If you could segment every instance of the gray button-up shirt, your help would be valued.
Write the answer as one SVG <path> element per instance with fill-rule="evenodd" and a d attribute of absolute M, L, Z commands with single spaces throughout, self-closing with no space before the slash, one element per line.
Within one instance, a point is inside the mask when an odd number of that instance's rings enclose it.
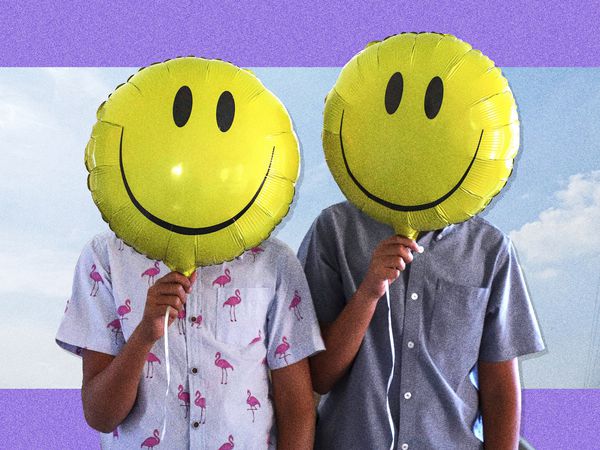
<path fill-rule="evenodd" d="M 425 248 L 424 254 L 417 254 L 407 270 L 390 287 L 396 358 L 395 374 L 390 390 L 390 408 L 396 428 L 396 448 L 436 449 L 481 448 L 481 425 L 478 399 L 476 366 L 478 361 L 501 361 L 542 350 L 544 346 L 514 249 L 508 237 L 484 220 L 478 217 L 439 231 L 423 233 L 417 241 Z M 391 355 L 386 301 L 380 300 L 355 360 L 347 373 L 320 402 L 315 449 L 387 449 L 392 441 L 386 410 L 386 387 L 391 368 Z M 345 201 L 324 210 L 314 223 L 303 242 L 300 251 L 319 322 L 333 323 L 366 275 L 372 253 L 379 242 L 393 235 L 393 229 L 370 218 Z"/>
<path fill-rule="evenodd" d="M 165 398 L 167 369 L 163 338 L 159 339 L 148 354 L 133 409 L 114 432 L 101 435 L 102 449 L 135 449 L 145 448 L 170 449 L 216 449 L 221 448 L 256 449 L 275 448 L 277 442 L 269 372 L 297 362 L 324 348 L 302 267 L 289 247 L 276 239 L 269 239 L 231 262 L 199 268 L 196 282 L 183 310 L 168 331 L 170 378 L 169 396 Z M 160 262 L 150 260 L 122 243 L 112 232 L 95 237 L 84 249 L 76 267 L 72 293 L 56 338 L 60 346 L 79 355 L 84 348 L 116 356 L 142 319 L 149 286 L 171 271 Z M 159 435 L 165 419 L 166 429 L 164 436 Z"/>

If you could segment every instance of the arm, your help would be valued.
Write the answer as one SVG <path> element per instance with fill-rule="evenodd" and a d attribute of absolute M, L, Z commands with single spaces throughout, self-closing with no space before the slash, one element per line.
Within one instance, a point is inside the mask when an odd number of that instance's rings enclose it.
<path fill-rule="evenodd" d="M 298 362 L 277 370 L 272 370 L 272 380 L 274 400 L 274 406 L 278 432 L 277 445 L 278 450 L 295 449 L 293 450 L 305 449 L 309 450 L 313 448 L 316 417 L 315 403 L 311 383 L 308 360 L 304 359 Z"/>
<path fill-rule="evenodd" d="M 413 258 L 412 251 L 422 252 L 422 248 L 414 241 L 398 236 L 393 236 L 381 242 L 374 251 L 369 269 L 362 283 L 335 321 L 329 324 L 322 324 L 322 333 L 327 351 L 319 353 L 310 359 L 311 374 L 315 391 L 321 394 L 327 393 L 346 372 L 352 363 L 358 351 L 376 308 L 379 299 L 385 294 L 386 282 L 391 283 L 399 277 L 400 273 Z"/>
<path fill-rule="evenodd" d="M 141 373 L 145 363 L 146 356 L 153 344 L 144 341 L 136 329 L 117 357 L 89 350 L 83 350 L 83 375 L 82 398 L 84 413 L 87 423 L 93 428 L 101 432 L 108 433 L 115 429 L 125 418 L 129 413 L 135 401 Z"/>
<path fill-rule="evenodd" d="M 131 410 L 136 400 L 138 386 L 147 355 L 156 341 L 163 335 L 164 317 L 167 307 L 171 305 L 169 325 L 175 320 L 178 312 L 182 307 L 194 281 L 195 274 L 189 279 L 174 271 L 158 280 L 149 290 L 143 318 L 132 334 L 129 340 L 116 357 L 84 349 L 83 358 L 83 374 L 82 399 L 85 418 L 91 427 L 102 432 L 111 432 L 124 420 Z"/>
<path fill-rule="evenodd" d="M 480 391 L 480 399 L 482 411 L 484 431 L 484 446 L 486 450 L 516 450 L 518 446 L 521 409 L 521 397 L 517 358 L 499 362 L 489 362 L 479 361 L 478 368 Z"/>

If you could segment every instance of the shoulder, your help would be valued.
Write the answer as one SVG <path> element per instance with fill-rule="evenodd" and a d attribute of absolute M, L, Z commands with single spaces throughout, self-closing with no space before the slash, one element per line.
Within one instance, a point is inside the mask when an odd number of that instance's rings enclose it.
<path fill-rule="evenodd" d="M 501 259 L 505 258 L 508 254 L 512 245 L 509 236 L 497 227 L 482 217 L 476 216 L 462 224 L 464 229 L 463 231 L 465 239 L 485 252 L 495 253 Z"/>
<path fill-rule="evenodd" d="M 87 253 L 92 253 L 98 257 L 108 259 L 108 253 L 111 246 L 115 244 L 117 239 L 115 235 L 111 230 L 106 232 L 100 233 L 91 238 L 86 244 L 83 249 L 82 254 Z"/>
<path fill-rule="evenodd" d="M 316 220 L 324 222 L 345 222 L 349 220 L 353 217 L 362 214 L 354 205 L 347 201 L 344 201 L 339 203 L 332 205 L 322 210 Z"/>
<path fill-rule="evenodd" d="M 286 261 L 293 260 L 297 259 L 295 252 L 284 242 L 277 238 L 273 237 L 269 237 L 268 239 L 263 242 L 260 246 L 265 253 L 269 255 L 269 259 L 278 264 Z"/>
<path fill-rule="evenodd" d="M 330 206 L 322 210 L 316 219 L 313 224 L 312 231 L 320 234 L 325 233 L 329 239 L 331 234 L 345 230 L 354 230 L 358 232 L 374 230 L 384 226 L 364 213 L 350 202 L 345 201 Z"/>
<path fill-rule="evenodd" d="M 122 250 L 124 245 L 120 239 L 111 231 L 107 231 L 98 234 L 91 238 L 82 249 L 81 255 L 80 259 L 87 260 L 92 259 L 103 267 L 108 268 L 115 254 L 119 255 L 125 252 L 116 250 Z"/>

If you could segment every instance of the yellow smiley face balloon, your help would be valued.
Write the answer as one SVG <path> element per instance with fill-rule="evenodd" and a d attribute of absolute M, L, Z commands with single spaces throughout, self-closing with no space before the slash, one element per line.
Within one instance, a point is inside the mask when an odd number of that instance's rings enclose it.
<path fill-rule="evenodd" d="M 323 137 L 325 156 L 333 176 L 347 198 L 365 212 L 380 221 L 392 225 L 398 234 L 415 238 L 419 231 L 439 229 L 449 224 L 463 221 L 480 212 L 501 189 L 511 173 L 519 142 L 519 125 L 515 101 L 506 79 L 492 61 L 466 43 L 452 36 L 433 33 L 405 33 L 370 44 L 347 63 L 326 100 Z"/>
<path fill-rule="evenodd" d="M 198 266 L 215 264 L 231 259 L 262 242 L 286 214 L 292 201 L 299 168 L 299 146 L 289 115 L 280 101 L 250 72 L 223 61 L 186 57 L 155 64 L 141 70 L 114 91 L 98 110 L 96 123 L 86 149 L 85 162 L 89 173 L 88 182 L 94 201 L 113 231 L 127 243 L 150 258 L 162 260 L 170 268 L 188 276 Z"/>

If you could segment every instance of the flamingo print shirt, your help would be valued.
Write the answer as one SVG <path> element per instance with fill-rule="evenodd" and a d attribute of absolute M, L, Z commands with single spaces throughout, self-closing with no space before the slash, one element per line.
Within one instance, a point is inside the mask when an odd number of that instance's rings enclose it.
<path fill-rule="evenodd" d="M 197 281 L 186 302 L 186 310 L 169 326 L 170 390 L 166 397 L 167 378 L 164 339 L 158 340 L 146 358 L 135 405 L 126 419 L 110 434 L 101 434 L 102 449 L 210 449 L 219 450 L 276 448 L 276 434 L 269 372 L 290 365 L 324 349 L 303 269 L 293 252 L 277 239 L 270 239 L 230 262 L 198 269 Z M 142 318 L 148 289 L 157 279 L 170 272 L 167 267 L 136 252 L 109 232 L 95 237 L 83 250 L 76 267 L 72 291 L 56 339 L 60 346 L 78 355 L 83 348 L 116 356 Z M 166 417 L 165 434 L 161 436 L 162 424 Z"/>

